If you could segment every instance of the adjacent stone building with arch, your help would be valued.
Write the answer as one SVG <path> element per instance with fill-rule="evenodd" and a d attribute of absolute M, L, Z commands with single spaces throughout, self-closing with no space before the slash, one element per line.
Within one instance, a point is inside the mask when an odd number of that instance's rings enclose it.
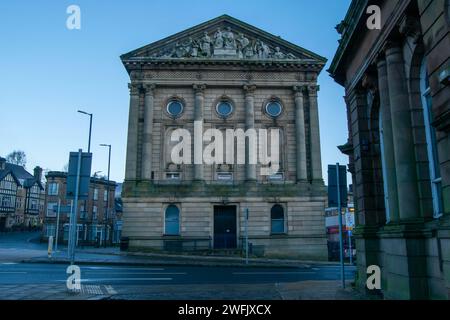
<path fill-rule="evenodd" d="M 324 216 L 326 192 L 322 176 L 317 95 L 318 91 L 317 79 L 326 62 L 325 58 L 231 17 L 224 15 L 121 56 L 122 61 L 131 79 L 126 174 L 123 190 L 123 236 L 129 238 L 129 250 L 170 250 L 174 251 L 215 250 L 240 251 L 244 246 L 245 209 L 249 209 L 248 233 L 254 254 L 269 256 L 280 256 L 327 260 L 327 246 Z M 172 141 L 173 133 L 179 129 L 189 132 L 194 140 L 195 123 L 201 123 L 204 131 L 215 128 L 226 136 L 226 130 L 279 129 L 280 155 L 279 170 L 270 175 L 262 175 L 262 165 L 246 162 L 242 164 L 236 163 L 208 164 L 195 161 L 193 151 L 190 163 L 179 164 L 172 158 L 172 152 L 178 141 Z M 250 140 L 245 138 L 232 147 L 233 158 L 242 157 L 249 158 Z"/>
<path fill-rule="evenodd" d="M 366 289 L 367 267 L 377 264 L 382 270 L 382 293 L 386 298 L 403 299 L 450 299 L 450 92 L 449 88 L 450 70 L 450 53 L 448 9 L 448 0 L 389 0 L 379 1 L 353 0 L 345 19 L 336 27 L 342 38 L 329 71 L 332 77 L 346 89 L 345 100 L 347 107 L 349 137 L 347 143 L 338 148 L 350 158 L 349 170 L 352 174 L 353 180 L 357 228 L 355 232 L 357 251 L 358 275 L 357 279 L 358 287 L 362 290 Z M 370 5 L 378 5 L 381 10 L 381 30 L 370 30 L 366 24 L 368 18 L 367 9 Z"/>

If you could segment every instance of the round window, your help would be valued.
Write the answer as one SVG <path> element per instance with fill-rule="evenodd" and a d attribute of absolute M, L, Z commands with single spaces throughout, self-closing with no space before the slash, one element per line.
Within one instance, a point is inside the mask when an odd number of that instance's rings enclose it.
<path fill-rule="evenodd" d="M 282 108 L 281 104 L 277 101 L 272 101 L 266 104 L 266 113 L 272 117 L 279 117 L 282 112 Z"/>
<path fill-rule="evenodd" d="M 233 107 L 231 103 L 227 101 L 221 101 L 217 104 L 216 109 L 217 112 L 221 117 L 225 118 L 229 116 L 230 116 L 233 111 Z"/>
<path fill-rule="evenodd" d="M 173 100 L 169 102 L 167 106 L 167 112 L 173 117 L 177 117 L 181 115 L 183 111 L 183 107 L 184 109 L 182 102 L 178 100 Z"/>

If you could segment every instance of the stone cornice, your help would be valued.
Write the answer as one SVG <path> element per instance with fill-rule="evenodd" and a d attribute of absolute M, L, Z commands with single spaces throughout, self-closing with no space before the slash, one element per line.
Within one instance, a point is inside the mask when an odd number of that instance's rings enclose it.
<path fill-rule="evenodd" d="M 193 69 L 212 68 L 227 68 L 232 67 L 246 69 L 266 70 L 287 71 L 298 71 L 315 72 L 320 73 L 326 64 L 311 60 L 250 60 L 228 59 L 166 59 L 144 58 L 131 58 L 133 59 L 124 60 L 123 62 L 128 72 L 135 70 L 144 70 L 173 68 L 181 66 L 186 67 L 192 67 Z"/>
<path fill-rule="evenodd" d="M 379 54 L 384 48 L 393 30 L 397 27 L 404 15 L 406 9 L 410 3 L 410 0 L 406 0 L 404 1 L 399 1 L 394 9 L 392 14 L 388 17 L 384 25 L 373 46 L 367 51 L 366 58 L 358 69 L 353 79 L 348 79 L 344 79 L 339 74 L 338 70 L 341 66 L 342 58 L 346 52 L 348 43 L 343 47 L 340 46 L 333 60 L 332 65 L 328 70 L 331 76 L 341 85 L 346 85 L 346 90 L 353 90 L 361 79 L 368 67 L 374 62 L 375 62 Z M 367 0 L 352 0 L 355 2 L 367 2 Z M 344 83 L 345 80 L 349 83 Z"/>

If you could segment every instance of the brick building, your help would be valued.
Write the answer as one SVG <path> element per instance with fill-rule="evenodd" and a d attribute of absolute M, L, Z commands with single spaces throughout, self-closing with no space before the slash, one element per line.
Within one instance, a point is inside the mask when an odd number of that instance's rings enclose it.
<path fill-rule="evenodd" d="M 358 259 L 358 286 L 363 290 L 367 277 L 366 270 L 369 265 L 379 265 L 382 271 L 382 292 L 386 298 L 409 299 L 448 299 L 450 295 L 450 96 L 449 84 L 450 64 L 450 9 L 448 0 L 403 0 L 373 1 L 353 0 L 345 18 L 337 28 L 342 36 L 339 47 L 329 71 L 334 79 L 345 88 L 348 120 L 349 140 L 340 149 L 350 157 L 350 167 L 353 179 L 357 229 L 355 233 Z M 378 5 L 381 10 L 381 30 L 367 28 L 367 21 L 373 13 L 367 15 L 369 5 Z"/>
<path fill-rule="evenodd" d="M 104 243 L 106 225 L 106 238 L 109 244 L 110 241 L 117 242 L 117 237 L 113 236 L 117 220 L 121 218 L 116 216 L 115 205 L 115 192 L 116 184 L 113 180 L 108 183 L 108 180 L 92 177 L 90 181 L 88 201 L 80 200 L 78 204 L 77 221 L 77 245 L 88 244 Z M 59 205 L 69 207 L 72 205 L 72 200 L 66 199 L 67 174 L 66 172 L 49 171 L 46 175 L 45 206 L 44 229 L 43 227 L 42 239 L 47 240 L 49 236 L 56 237 L 57 219 L 57 213 L 54 209 Z M 70 217 L 70 213 L 66 212 L 62 212 L 59 217 L 58 238 L 60 243 L 68 241 L 68 236 Z"/>

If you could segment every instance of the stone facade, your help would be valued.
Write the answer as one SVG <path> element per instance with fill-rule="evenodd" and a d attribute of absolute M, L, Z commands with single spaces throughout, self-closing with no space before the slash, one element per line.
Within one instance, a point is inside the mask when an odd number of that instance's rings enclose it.
<path fill-rule="evenodd" d="M 124 215 L 123 236 L 129 238 L 130 250 L 185 250 L 241 249 L 244 243 L 246 219 L 245 210 L 249 209 L 248 234 L 254 253 L 275 256 L 298 256 L 306 258 L 326 259 L 327 254 L 324 218 L 325 191 L 321 169 L 317 92 L 317 77 L 326 62 L 324 58 L 228 16 L 222 16 L 205 23 L 124 55 L 121 58 L 131 78 L 126 174 L 122 195 Z M 248 163 L 242 164 L 174 164 L 171 155 L 173 144 L 170 140 L 173 129 L 187 129 L 194 136 L 194 122 L 203 124 L 203 129 L 263 129 L 280 128 L 281 152 L 279 173 L 272 176 L 261 175 L 261 166 Z M 280 114 L 269 114 L 266 107 L 271 101 L 282 108 Z M 174 101 L 182 105 L 182 113 L 174 115 L 170 113 L 170 104 Z M 219 105 L 222 101 L 232 107 L 229 114 L 220 114 Z M 175 221 L 169 219 L 170 212 L 174 211 Z M 250 156 L 248 142 L 245 157 Z"/>
<path fill-rule="evenodd" d="M 357 229 L 355 233 L 358 256 L 358 286 L 362 289 L 366 288 L 367 266 L 378 265 L 382 271 L 382 292 L 386 298 L 403 299 L 448 299 L 450 295 L 450 119 L 449 61 L 450 43 L 449 0 L 408 0 L 368 1 L 354 0 L 351 5 L 346 18 L 337 28 L 343 36 L 330 70 L 332 77 L 346 89 L 345 99 L 347 106 L 349 140 L 340 149 L 350 157 L 349 169 L 353 176 Z M 381 7 L 381 30 L 369 30 L 366 26 L 366 7 L 375 3 Z"/>

